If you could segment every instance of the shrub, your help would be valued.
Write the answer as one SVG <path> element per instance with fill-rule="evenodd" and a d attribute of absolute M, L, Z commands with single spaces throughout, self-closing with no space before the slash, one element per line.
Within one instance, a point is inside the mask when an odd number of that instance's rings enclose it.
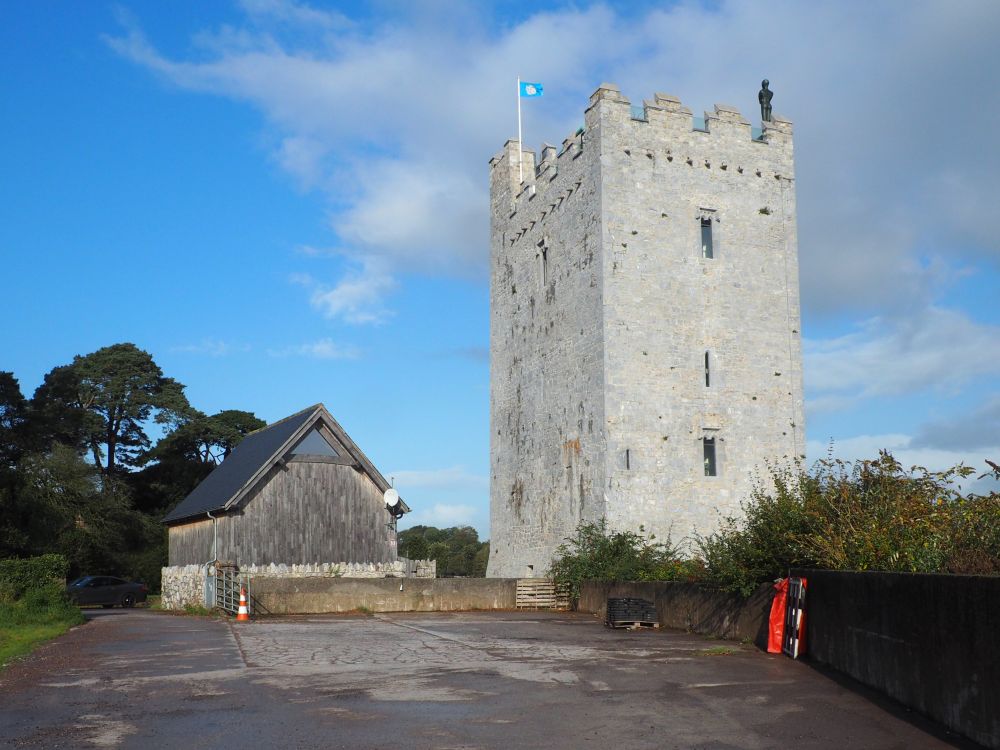
<path fill-rule="evenodd" d="M 973 494 L 957 503 L 952 518 L 952 544 L 945 567 L 947 572 L 959 574 L 1000 574 L 1000 494 L 994 492 L 987 496 Z M 979 477 L 979 479 L 990 477 L 995 481 L 1000 481 L 1000 466 L 989 461 L 992 471 Z"/>
<path fill-rule="evenodd" d="M 771 469 L 771 479 L 774 489 L 769 493 L 760 482 L 755 485 L 749 499 L 741 503 L 742 514 L 723 517 L 718 531 L 706 537 L 696 537 L 697 548 L 706 568 L 706 580 L 724 589 L 748 596 L 763 582 L 785 575 L 789 567 L 810 565 L 813 561 L 805 545 L 811 525 L 802 496 L 815 494 L 818 488 L 812 478 L 797 467 Z"/>
<path fill-rule="evenodd" d="M 606 519 L 595 522 L 583 522 L 577 528 L 575 534 L 557 548 L 549 573 L 556 582 L 569 587 L 571 598 L 578 599 L 581 582 L 585 580 L 616 581 L 670 580 L 687 580 L 699 574 L 699 563 L 681 559 L 678 548 L 667 542 L 656 542 L 653 537 L 644 536 L 642 526 L 639 533 L 627 531 L 608 531 Z"/>
<path fill-rule="evenodd" d="M 0 560 L 0 602 L 9 603 L 22 598 L 27 591 L 45 587 L 54 582 L 59 582 L 64 585 L 69 566 L 67 559 L 60 554 L 47 554 L 40 556 L 20 559 L 16 558 Z"/>
<path fill-rule="evenodd" d="M 771 488 L 757 486 L 742 507 L 743 515 L 723 518 L 719 531 L 697 541 L 705 563 L 708 580 L 726 589 L 748 595 L 761 583 L 785 575 L 790 567 L 815 567 L 839 570 L 870 570 L 930 573 L 1000 573 L 1000 495 L 962 497 L 957 480 L 969 477 L 973 470 L 961 465 L 935 473 L 921 467 L 905 468 L 885 450 L 875 460 L 851 461 L 819 460 L 809 472 L 797 467 L 771 470 Z M 1000 480 L 1000 469 L 994 468 L 994 478 Z"/>
<path fill-rule="evenodd" d="M 888 452 L 882 451 L 876 460 L 847 463 L 839 461 L 820 461 L 813 479 L 821 485 L 815 497 L 804 497 L 803 501 L 810 518 L 811 530 L 804 540 L 804 546 L 821 567 L 838 570 L 874 570 L 930 573 L 941 571 L 949 552 L 951 519 L 956 501 L 961 501 L 953 480 L 970 473 L 966 467 L 955 467 L 943 472 L 930 472 L 922 467 L 912 467 L 908 472 Z"/>
<path fill-rule="evenodd" d="M 76 624 L 83 621 L 83 617 L 79 609 L 70 602 L 65 592 L 65 587 L 58 583 L 49 582 L 26 590 L 22 598 L 0 607 L 0 627 L 9 626 L 44 625 L 61 623 Z"/>

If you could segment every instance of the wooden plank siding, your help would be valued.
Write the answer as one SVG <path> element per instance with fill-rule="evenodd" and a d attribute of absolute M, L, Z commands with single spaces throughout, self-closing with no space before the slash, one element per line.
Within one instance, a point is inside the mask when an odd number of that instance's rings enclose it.
<path fill-rule="evenodd" d="M 218 559 L 248 565 L 348 562 L 391 562 L 397 559 L 395 534 L 388 526 L 390 518 L 386 511 L 382 493 L 367 475 L 349 466 L 336 463 L 304 461 L 300 459 L 273 467 L 240 505 L 221 515 L 218 521 Z M 199 520 L 169 527 L 169 565 L 201 564 L 212 559 L 212 520 Z"/>

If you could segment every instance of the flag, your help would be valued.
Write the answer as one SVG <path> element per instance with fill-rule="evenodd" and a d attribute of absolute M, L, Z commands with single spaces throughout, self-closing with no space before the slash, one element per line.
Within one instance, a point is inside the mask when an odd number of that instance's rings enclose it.
<path fill-rule="evenodd" d="M 543 95 L 543 86 L 539 83 L 522 82 L 520 84 L 520 96 L 526 98 L 535 97 L 539 97 Z"/>

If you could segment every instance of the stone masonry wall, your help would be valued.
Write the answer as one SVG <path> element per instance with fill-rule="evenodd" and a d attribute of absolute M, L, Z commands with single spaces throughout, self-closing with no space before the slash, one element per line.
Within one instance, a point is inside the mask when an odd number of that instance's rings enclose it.
<path fill-rule="evenodd" d="M 488 572 L 491 577 L 528 577 L 544 575 L 553 549 L 583 520 L 603 517 L 603 353 L 600 326 L 601 245 L 599 164 L 587 135 L 579 133 L 565 142 L 561 150 L 546 145 L 537 169 L 533 153 L 520 151 L 517 142 L 508 142 L 502 152 L 491 161 L 491 555 Z M 524 158 L 524 184 L 519 182 L 518 159 Z"/>
<path fill-rule="evenodd" d="M 721 514 L 736 513 L 768 461 L 789 461 L 805 453 L 798 287 L 794 177 L 790 123 L 778 117 L 764 125 L 763 140 L 752 139 L 750 123 L 731 107 L 719 105 L 705 117 L 707 132 L 692 129 L 691 112 L 673 97 L 658 95 L 643 107 L 644 119 L 633 119 L 631 103 L 611 86 L 595 93 L 591 111 L 600 128 L 605 251 L 610 259 L 604 277 L 605 390 L 607 421 L 606 471 L 609 521 L 613 527 L 634 529 L 640 524 L 661 539 L 713 531 Z M 703 437 L 716 438 L 717 476 L 705 476 L 703 442 Z M 712 221 L 713 258 L 702 257 L 701 219 Z M 705 353 L 709 355 L 709 386 L 705 378 Z"/>
<path fill-rule="evenodd" d="M 191 565 L 166 567 L 162 568 L 161 593 L 161 608 L 169 610 L 179 610 L 187 606 L 205 606 L 206 565 Z"/>
<path fill-rule="evenodd" d="M 602 85 L 591 98 L 583 130 L 566 141 L 561 151 L 545 146 L 537 170 L 533 153 L 510 141 L 491 163 L 491 576 L 543 575 L 555 549 L 580 521 L 607 517 L 613 528 L 645 530 L 674 540 L 715 529 L 720 512 L 734 512 L 767 462 L 794 458 L 805 452 L 793 159 L 790 123 L 777 116 L 755 140 L 749 123 L 732 108 L 720 105 L 706 116 L 706 131 L 695 130 L 691 113 L 675 97 L 659 94 L 636 111 L 614 86 Z M 715 437 L 719 475 L 705 477 L 702 439 Z M 714 258 L 701 257 L 701 219 L 712 220 Z M 710 385 L 705 386 L 705 352 L 710 362 Z M 523 183 L 516 167 L 524 159 Z"/>

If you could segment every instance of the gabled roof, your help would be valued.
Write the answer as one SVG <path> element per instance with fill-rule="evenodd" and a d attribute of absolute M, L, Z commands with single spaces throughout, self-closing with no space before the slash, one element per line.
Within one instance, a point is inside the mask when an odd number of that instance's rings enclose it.
<path fill-rule="evenodd" d="M 361 471 L 365 472 L 383 493 L 390 485 L 330 414 L 322 404 L 317 404 L 247 435 L 223 462 L 210 473 L 200 484 L 163 519 L 163 523 L 170 524 L 203 516 L 207 513 L 226 510 L 237 504 L 264 476 L 276 464 L 305 436 L 319 424 L 324 425 L 342 445 Z M 409 511 L 408 507 L 401 501 L 404 511 Z"/>

